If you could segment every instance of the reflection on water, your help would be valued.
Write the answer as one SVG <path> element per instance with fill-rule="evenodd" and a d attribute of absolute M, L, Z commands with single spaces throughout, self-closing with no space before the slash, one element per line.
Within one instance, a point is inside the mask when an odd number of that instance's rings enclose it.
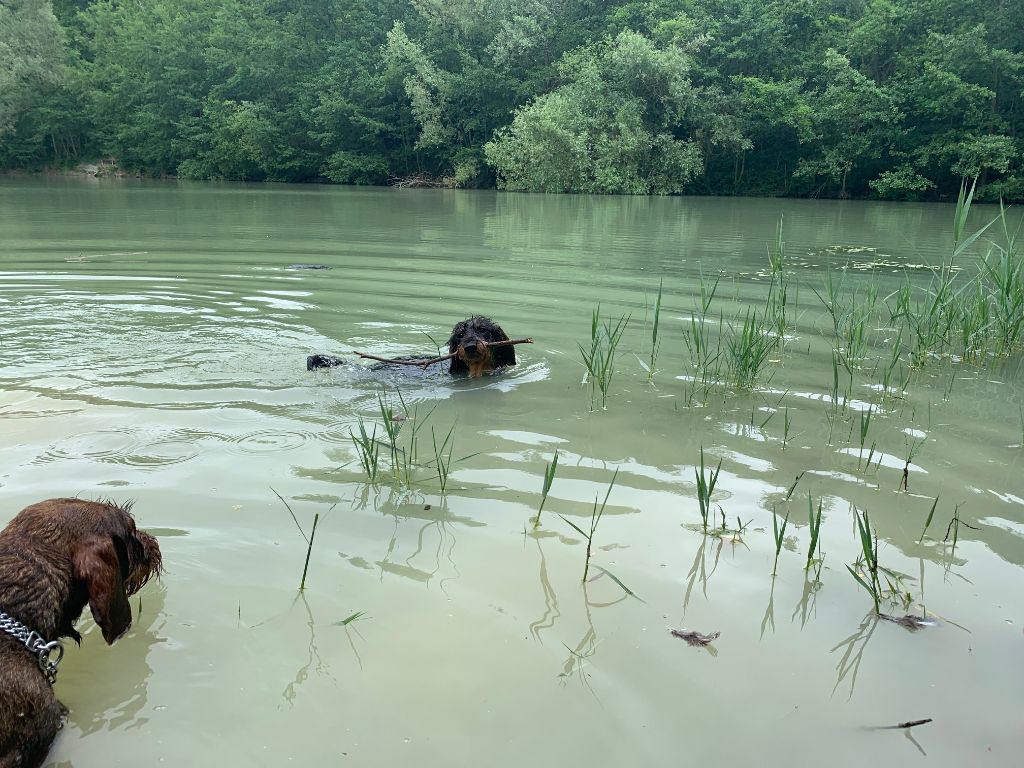
<path fill-rule="evenodd" d="M 829 267 L 853 290 L 875 280 L 883 296 L 907 273 L 924 278 L 949 250 L 949 207 L 781 200 L 584 197 L 458 192 L 0 178 L 0 521 L 37 499 L 72 494 L 134 498 L 140 524 L 159 534 L 168 570 L 162 584 L 147 585 L 133 632 L 110 649 L 92 631 L 66 661 L 56 688 L 72 715 L 51 756 L 53 766 L 337 764 L 494 765 L 663 765 L 669 755 L 717 764 L 890 763 L 920 753 L 951 767 L 985 757 L 1014 765 L 1024 693 L 1006 671 L 1018 656 L 1023 618 L 1013 597 L 1024 587 L 1024 415 L 1019 357 L 980 371 L 944 362 L 883 386 L 865 369 L 849 393 L 837 395 L 819 290 Z M 782 215 L 795 308 L 784 361 L 754 395 L 716 389 L 700 404 L 682 335 L 699 300 L 701 276 L 719 278 L 721 298 L 743 308 L 767 289 L 767 246 Z M 351 353 L 425 354 L 445 342 L 454 323 L 476 312 L 494 317 L 512 337 L 532 336 L 511 372 L 475 380 L 364 366 Z M 860 553 L 854 519 L 866 509 L 878 536 L 879 562 L 910 595 L 906 611 L 939 622 L 915 632 L 865 614 L 872 602 L 848 572 Z M 598 301 L 606 317 L 631 314 L 605 411 L 591 412 L 579 353 Z M 696 502 L 700 450 L 721 469 L 705 537 Z M 690 649 L 666 629 L 720 630 L 716 658 Z M 380 445 L 380 475 L 371 482 L 353 439 L 363 424 Z M 648 377 L 653 296 L 664 281 L 658 373 Z M 592 543 L 590 578 L 580 583 L 588 544 L 571 526 L 585 527 L 618 472 Z M 810 505 L 823 517 L 817 564 L 806 570 Z M 934 718 L 897 745 L 874 726 Z M 304 358 L 314 352 L 339 354 L 351 364 L 307 373 Z M 272 486 L 306 530 L 320 516 L 302 593 L 307 545 Z M 545 468 L 557 447 L 560 463 L 536 531 Z M 404 418 L 394 454 L 385 435 L 382 406 Z M 776 569 L 772 520 L 789 519 Z"/>

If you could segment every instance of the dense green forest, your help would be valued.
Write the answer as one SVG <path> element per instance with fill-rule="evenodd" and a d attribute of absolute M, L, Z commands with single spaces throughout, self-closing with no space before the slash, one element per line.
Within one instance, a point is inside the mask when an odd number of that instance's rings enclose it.
<path fill-rule="evenodd" d="M 979 198 L 1024 200 L 1024 2 L 1017 0 L 307 0 L 0 0 L 0 169 L 58 168 L 109 156 L 130 172 L 186 178 L 372 184 L 417 180 L 453 186 L 565 192 L 731 194 L 925 199 L 955 198 L 962 177 L 979 177 Z"/>

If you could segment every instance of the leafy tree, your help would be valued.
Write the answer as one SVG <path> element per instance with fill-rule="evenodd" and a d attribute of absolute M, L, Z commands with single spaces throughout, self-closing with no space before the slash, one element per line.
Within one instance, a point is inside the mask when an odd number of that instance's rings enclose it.
<path fill-rule="evenodd" d="M 76 84 L 74 72 L 69 68 L 70 56 L 63 28 L 59 24 L 48 0 L 10 0 L 0 4 L 0 167 L 34 167 L 50 161 L 63 162 L 75 158 L 80 147 L 80 121 L 66 119 L 64 115 L 75 110 Z"/>
<path fill-rule="evenodd" d="M 679 192 L 701 169 L 701 152 L 692 137 L 699 110 L 699 98 L 689 79 L 690 59 L 680 47 L 672 45 L 660 50 L 649 39 L 637 33 L 623 32 L 613 40 L 566 55 L 560 69 L 566 83 L 517 111 L 511 126 L 498 132 L 485 149 L 487 160 L 498 169 L 500 184 L 506 189 L 638 194 Z"/>
<path fill-rule="evenodd" d="M 794 175 L 813 185 L 833 184 L 839 197 L 849 197 L 849 184 L 852 176 L 865 183 L 880 162 L 880 155 L 889 143 L 893 128 L 900 116 L 890 95 L 875 83 L 852 67 L 849 59 L 831 48 L 826 54 L 818 89 L 812 99 L 814 139 L 810 143 L 817 150 L 801 159 Z M 822 188 L 818 185 L 812 192 L 817 193 Z"/>
<path fill-rule="evenodd" d="M 979 199 L 1024 199 L 1024 3 L 963 0 L 306 0 L 0 0 L 0 168 L 35 167 L 109 155 L 144 173 L 225 179 L 386 183 L 390 178 L 423 175 L 452 185 L 605 192 L 871 196 L 898 199 L 940 199 L 957 194 L 962 176 L 977 176 Z"/>

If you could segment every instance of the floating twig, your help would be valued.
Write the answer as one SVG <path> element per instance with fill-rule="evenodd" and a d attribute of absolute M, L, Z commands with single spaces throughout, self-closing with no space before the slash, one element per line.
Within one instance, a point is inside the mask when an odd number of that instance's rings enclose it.
<path fill-rule="evenodd" d="M 697 647 L 705 647 L 715 640 L 719 638 L 721 633 L 717 631 L 710 634 L 705 634 L 695 631 L 670 629 L 670 634 L 675 637 L 685 640 L 690 646 Z"/>

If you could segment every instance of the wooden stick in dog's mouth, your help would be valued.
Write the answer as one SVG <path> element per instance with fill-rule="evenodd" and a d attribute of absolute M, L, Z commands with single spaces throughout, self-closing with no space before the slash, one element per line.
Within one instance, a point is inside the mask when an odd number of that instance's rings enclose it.
<path fill-rule="evenodd" d="M 419 366 L 425 368 L 431 365 L 455 358 L 459 356 L 459 352 L 451 353 L 431 359 L 401 359 L 385 358 L 353 350 L 353 354 L 360 358 L 372 360 L 388 364 L 401 365 L 410 365 Z M 489 348 L 494 347 L 519 344 L 534 343 L 534 338 L 524 338 L 520 339 L 493 342 L 477 342 L 485 345 Z"/>

